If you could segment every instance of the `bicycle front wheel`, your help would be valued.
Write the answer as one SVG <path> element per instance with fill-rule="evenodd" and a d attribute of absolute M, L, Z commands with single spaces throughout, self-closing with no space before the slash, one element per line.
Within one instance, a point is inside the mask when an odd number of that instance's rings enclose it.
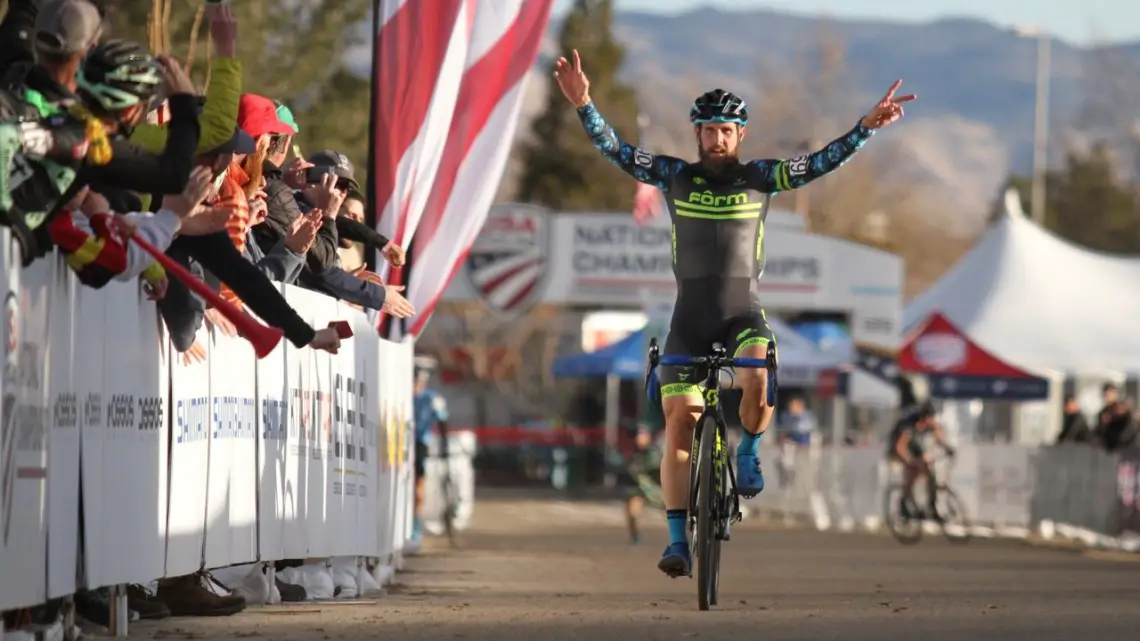
<path fill-rule="evenodd" d="M 943 534 L 950 542 L 963 543 L 970 541 L 972 537 L 972 530 L 970 521 L 964 504 L 952 489 L 945 485 L 941 485 L 937 487 L 936 509 Z"/>
<path fill-rule="evenodd" d="M 708 417 L 702 427 L 698 453 L 697 530 L 695 540 L 697 555 L 698 570 L 699 610 L 708 610 L 716 601 L 716 585 L 718 581 L 719 565 L 719 542 L 716 538 L 715 524 L 718 517 L 719 488 L 714 484 L 715 445 L 718 431 L 715 419 Z"/>

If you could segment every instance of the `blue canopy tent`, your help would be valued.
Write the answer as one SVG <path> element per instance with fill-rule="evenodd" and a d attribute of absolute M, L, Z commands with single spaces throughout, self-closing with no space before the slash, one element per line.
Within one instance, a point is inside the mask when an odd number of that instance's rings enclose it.
<path fill-rule="evenodd" d="M 613 376 L 620 380 L 638 379 L 644 377 L 647 360 L 647 340 L 643 329 L 631 334 L 619 341 L 596 351 L 557 358 L 554 363 L 553 371 L 555 378 L 600 378 Z"/>
<path fill-rule="evenodd" d="M 643 329 L 633 333 L 619 341 L 596 351 L 556 358 L 553 370 L 555 378 L 606 378 L 606 411 L 604 428 L 606 460 L 612 460 L 617 453 L 620 396 L 620 384 L 622 380 L 635 380 L 644 377 L 647 360 L 647 338 Z M 616 483 L 616 476 L 607 469 L 605 480 L 607 487 L 613 487 Z"/>

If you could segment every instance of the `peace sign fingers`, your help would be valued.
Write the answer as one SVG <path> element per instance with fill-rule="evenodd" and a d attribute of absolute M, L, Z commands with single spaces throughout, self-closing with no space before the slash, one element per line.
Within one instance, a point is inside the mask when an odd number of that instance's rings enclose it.
<path fill-rule="evenodd" d="M 914 94 L 909 94 L 896 97 L 896 93 L 903 83 L 903 79 L 897 79 L 891 86 L 880 102 L 880 104 L 884 105 L 892 103 L 900 103 L 912 101 L 918 97 Z"/>

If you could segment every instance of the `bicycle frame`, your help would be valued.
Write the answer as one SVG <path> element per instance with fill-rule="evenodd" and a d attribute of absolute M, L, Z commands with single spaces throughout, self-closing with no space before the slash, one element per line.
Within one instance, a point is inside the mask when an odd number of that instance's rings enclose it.
<path fill-rule="evenodd" d="M 688 521 L 691 530 L 697 519 L 698 476 L 700 462 L 698 458 L 699 444 L 707 419 L 712 418 L 717 430 L 713 461 L 715 478 L 720 478 L 719 473 L 722 466 L 727 468 L 727 477 L 731 488 L 732 512 L 718 538 L 727 539 L 728 524 L 741 520 L 738 494 L 736 490 L 736 475 L 727 452 L 727 426 L 719 400 L 721 388 L 720 371 L 734 367 L 742 367 L 768 370 L 768 379 L 766 404 L 770 407 L 775 406 L 777 385 L 777 361 L 774 343 L 769 343 L 766 357 L 762 359 L 741 357 L 730 358 L 722 344 L 715 343 L 710 356 L 696 357 L 673 355 L 660 355 L 656 339 L 651 339 L 649 366 L 646 378 L 646 387 L 652 403 L 653 390 L 657 389 L 655 372 L 658 365 L 673 366 L 702 366 L 707 368 L 703 389 L 704 410 L 697 420 L 690 450 L 690 481 Z M 719 488 L 722 496 L 725 488 Z"/>

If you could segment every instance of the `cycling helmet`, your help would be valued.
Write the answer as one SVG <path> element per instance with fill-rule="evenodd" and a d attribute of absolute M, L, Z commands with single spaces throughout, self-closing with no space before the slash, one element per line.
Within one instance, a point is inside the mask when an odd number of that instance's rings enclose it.
<path fill-rule="evenodd" d="M 77 86 L 88 98 L 92 107 L 96 106 L 107 112 L 119 112 L 141 103 L 148 103 L 164 83 L 156 59 L 142 46 L 130 41 L 111 39 L 97 46 L 86 54 L 77 76 Z"/>
<path fill-rule="evenodd" d="M 712 122 L 738 123 L 742 126 L 746 125 L 748 120 L 747 106 L 743 100 L 730 92 L 718 88 L 699 96 L 694 102 L 690 112 L 690 119 L 692 123 L 697 124 Z"/>
<path fill-rule="evenodd" d="M 935 417 L 938 413 L 938 409 L 933 401 L 929 399 L 927 399 L 920 404 L 917 409 L 917 414 L 919 419 L 925 419 Z"/>

